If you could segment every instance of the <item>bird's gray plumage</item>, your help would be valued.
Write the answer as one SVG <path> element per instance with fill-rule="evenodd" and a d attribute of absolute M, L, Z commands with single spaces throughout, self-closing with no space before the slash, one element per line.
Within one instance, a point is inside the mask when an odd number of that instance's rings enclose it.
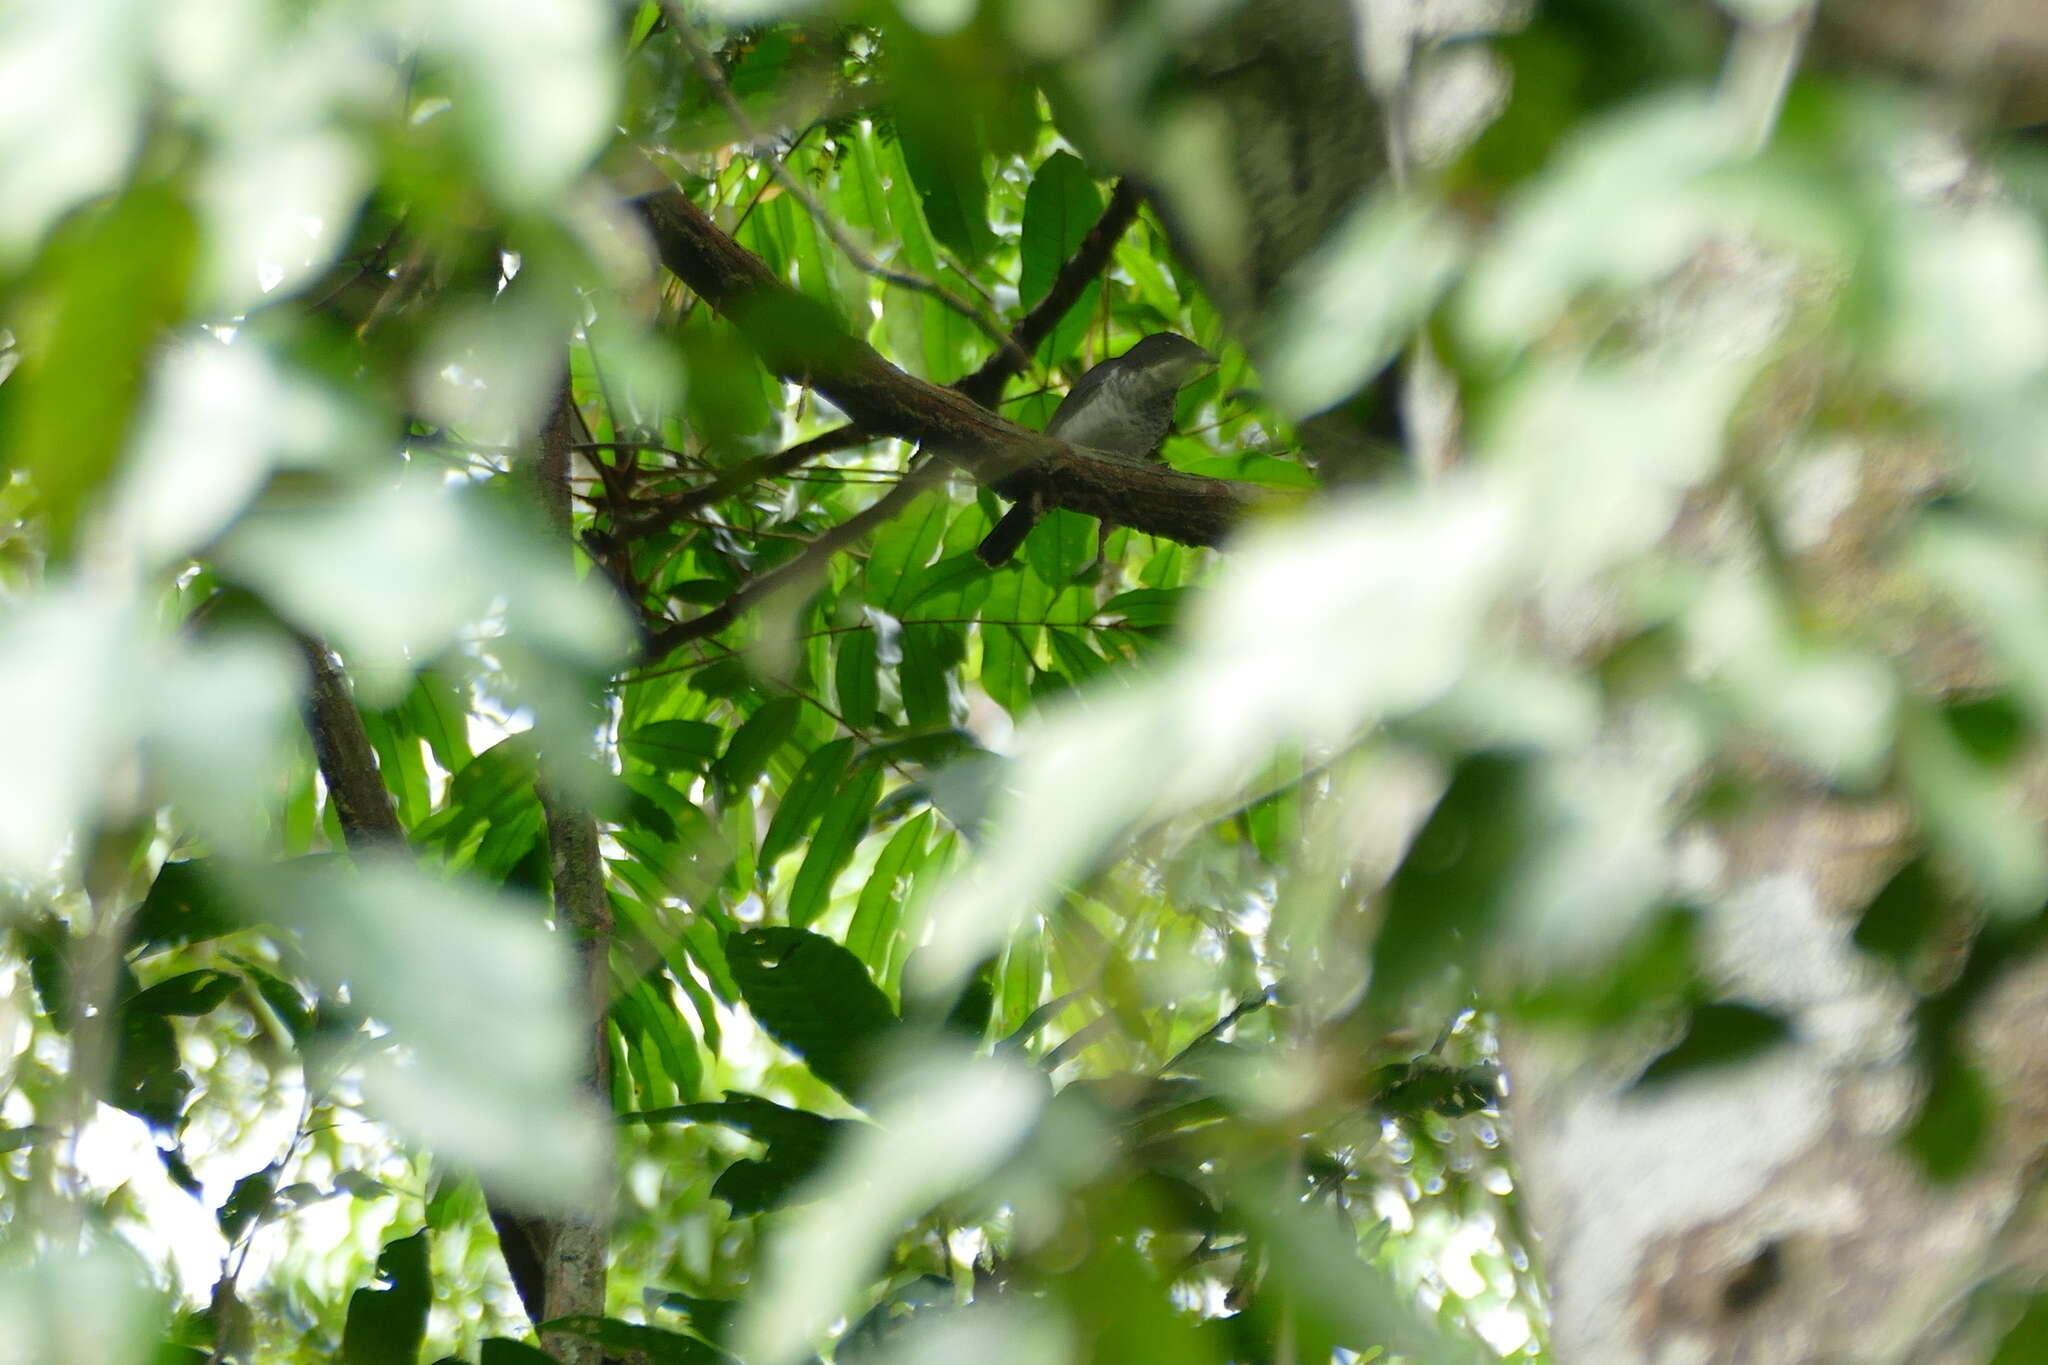
<path fill-rule="evenodd" d="M 1138 458 L 1155 457 L 1171 425 L 1178 392 L 1190 378 L 1216 361 L 1206 350 L 1173 332 L 1147 335 L 1119 357 L 1095 365 L 1077 381 L 1055 411 L 1045 432 L 1072 445 Z M 993 568 L 1009 561 L 1043 511 L 1029 495 L 1014 504 L 976 550 L 979 557 Z"/>

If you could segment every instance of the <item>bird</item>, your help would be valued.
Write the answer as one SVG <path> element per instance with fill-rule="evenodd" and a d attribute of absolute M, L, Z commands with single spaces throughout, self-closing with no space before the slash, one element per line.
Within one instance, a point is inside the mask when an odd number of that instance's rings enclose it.
<path fill-rule="evenodd" d="M 1135 458 L 1156 458 L 1172 421 L 1178 391 L 1197 375 L 1217 363 L 1216 357 L 1190 339 L 1169 331 L 1146 336 L 1119 356 L 1094 365 L 1072 387 L 1056 409 L 1044 432 L 1071 445 Z M 1009 509 L 977 547 L 977 556 L 992 569 L 1009 562 L 1044 510 L 1037 491 L 1028 491 Z"/>

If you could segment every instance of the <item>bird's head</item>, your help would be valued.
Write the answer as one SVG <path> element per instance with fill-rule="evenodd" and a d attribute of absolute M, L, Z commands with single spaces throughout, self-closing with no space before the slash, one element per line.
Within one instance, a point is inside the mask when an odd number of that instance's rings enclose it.
<path fill-rule="evenodd" d="M 1119 358 L 1119 364 L 1127 369 L 1140 370 L 1177 390 L 1199 372 L 1218 363 L 1216 357 L 1189 339 L 1174 333 L 1164 332 L 1149 335 L 1135 344 Z"/>

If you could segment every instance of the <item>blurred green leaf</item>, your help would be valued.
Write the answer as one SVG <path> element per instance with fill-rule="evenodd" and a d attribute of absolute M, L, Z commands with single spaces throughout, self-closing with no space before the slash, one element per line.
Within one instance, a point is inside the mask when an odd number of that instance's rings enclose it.
<path fill-rule="evenodd" d="M 1978 1068 L 1967 1059 L 1950 1051 L 1936 1052 L 1926 1070 L 1926 1089 L 1915 1115 L 1902 1134 L 1902 1144 L 1931 1181 L 1948 1185 L 1968 1175 L 1987 1156 L 1998 1105 Z"/>
<path fill-rule="evenodd" d="M 764 1158 L 737 1161 L 718 1176 L 711 1193 L 729 1203 L 735 1218 L 790 1206 L 824 1160 L 826 1153 L 848 1123 L 780 1105 L 752 1095 L 730 1092 L 723 1101 L 685 1105 L 621 1117 L 639 1124 L 711 1123 L 733 1128 L 766 1145 Z"/>
<path fill-rule="evenodd" d="M 994 244 L 986 213 L 987 185 L 977 151 L 944 131 L 914 120 L 899 125 L 903 161 L 918 192 L 923 214 L 933 236 L 968 263 L 978 262 Z"/>
<path fill-rule="evenodd" d="M 175 976 L 139 992 L 122 1004 L 124 1009 L 156 1014 L 193 1016 L 207 1014 L 233 993 L 241 981 L 235 974 L 215 969 L 202 969 Z"/>
<path fill-rule="evenodd" d="M 148 356 L 185 303 L 199 242 L 189 208 L 170 187 L 141 185 L 70 222 L 49 250 L 40 282 L 42 329 L 18 335 L 22 365 L 10 382 L 21 387 L 11 397 L 7 464 L 27 473 L 41 501 L 51 549 L 60 558 L 68 555 L 75 524 L 113 471 L 127 437 L 129 417 L 146 381 Z"/>
<path fill-rule="evenodd" d="M 253 1225 L 270 1206 L 276 1187 L 278 1169 L 271 1165 L 238 1180 L 227 1198 L 216 1212 L 216 1220 L 222 1235 L 231 1243 L 236 1242 L 247 1229 Z"/>

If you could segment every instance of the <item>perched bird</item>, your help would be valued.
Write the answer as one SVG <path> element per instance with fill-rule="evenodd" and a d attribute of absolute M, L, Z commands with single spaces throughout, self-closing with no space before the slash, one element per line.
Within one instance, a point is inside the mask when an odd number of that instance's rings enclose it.
<path fill-rule="evenodd" d="M 1145 337 L 1120 356 L 1095 365 L 1076 382 L 1053 414 L 1045 433 L 1077 446 L 1138 458 L 1156 457 L 1172 421 L 1178 391 L 1193 377 L 1216 362 L 1216 358 L 1194 342 L 1174 333 L 1157 333 Z M 1015 502 L 977 548 L 977 555 L 992 568 L 1011 559 L 1044 510 L 1034 492 Z"/>

